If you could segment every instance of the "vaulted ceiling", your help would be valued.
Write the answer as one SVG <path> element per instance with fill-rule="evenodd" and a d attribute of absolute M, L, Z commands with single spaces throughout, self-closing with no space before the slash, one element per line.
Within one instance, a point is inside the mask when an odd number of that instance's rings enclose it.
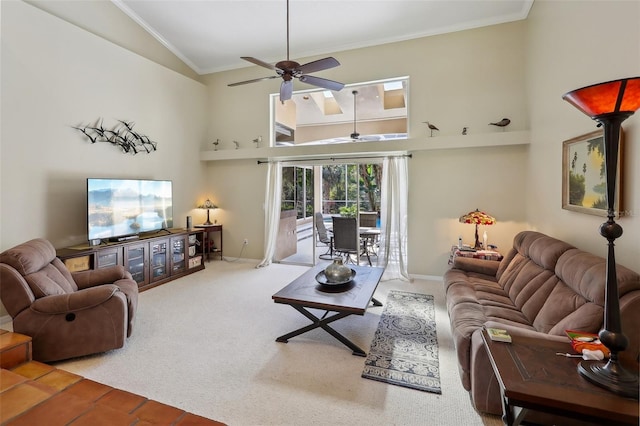
<path fill-rule="evenodd" d="M 289 8 L 290 40 L 290 55 L 292 59 L 457 31 L 525 19 L 534 0 L 290 0 Z M 286 58 L 287 22 L 287 0 L 111 0 L 199 74 L 204 74 L 254 65 L 240 59 L 241 55 L 255 57 L 269 63 L 274 63 Z"/>
<path fill-rule="evenodd" d="M 377 45 L 526 19 L 534 0 L 289 0 L 289 34 L 287 34 L 287 0 L 110 0 L 200 75 L 255 65 L 241 59 L 241 55 L 253 57 L 271 64 L 287 59 L 287 37 L 289 37 L 289 56 L 291 60 L 306 57 Z M 394 94 L 383 90 L 380 85 L 358 86 L 357 100 L 352 93 L 355 87 L 348 87 L 328 98 L 324 98 L 322 93 L 294 93 L 292 100 L 296 105 L 297 126 L 354 122 L 354 100 L 358 110 L 356 115 L 358 120 L 381 120 L 406 117 L 406 87 Z M 275 76 L 275 71 L 263 69 L 264 77 Z M 313 86 L 302 85 L 295 90 L 313 89 Z"/>

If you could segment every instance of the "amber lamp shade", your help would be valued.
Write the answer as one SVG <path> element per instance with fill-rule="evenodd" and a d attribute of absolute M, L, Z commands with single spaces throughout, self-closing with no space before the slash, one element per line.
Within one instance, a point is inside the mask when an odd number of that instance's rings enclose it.
<path fill-rule="evenodd" d="M 563 98 L 585 114 L 594 119 L 600 115 L 614 113 L 625 112 L 630 115 L 640 108 L 640 77 L 622 79 L 589 86 L 575 90 L 564 95 Z"/>
<path fill-rule="evenodd" d="M 640 77 L 632 77 L 584 87 L 565 94 L 563 98 L 604 127 L 604 141 L 606 181 L 607 211 L 608 220 L 600 226 L 600 234 L 609 242 L 606 269 L 604 319 L 604 327 L 599 333 L 600 340 L 611 352 L 609 361 L 582 361 L 578 367 L 578 372 L 585 378 L 596 385 L 623 396 L 638 399 L 639 393 L 638 375 L 623 368 L 619 360 L 619 353 L 625 350 L 628 344 L 628 338 L 622 333 L 614 247 L 614 241 L 622 235 L 623 231 L 621 226 L 615 222 L 614 199 L 621 123 L 640 108 Z"/>

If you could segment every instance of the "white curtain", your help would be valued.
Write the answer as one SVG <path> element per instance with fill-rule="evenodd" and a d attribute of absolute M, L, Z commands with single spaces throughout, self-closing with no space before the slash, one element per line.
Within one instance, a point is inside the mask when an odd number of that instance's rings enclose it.
<path fill-rule="evenodd" d="M 264 259 L 255 267 L 263 267 L 271 264 L 275 253 L 277 238 L 277 234 L 280 220 L 281 202 L 282 172 L 282 167 L 280 162 L 270 162 L 268 165 L 268 170 L 266 186 L 265 201 L 265 232 Z"/>
<path fill-rule="evenodd" d="M 380 245 L 378 255 L 378 266 L 385 267 L 385 272 L 382 280 L 399 279 L 411 281 L 407 269 L 407 228 L 408 172 L 407 157 L 384 158 L 381 197 L 381 230 Z"/>

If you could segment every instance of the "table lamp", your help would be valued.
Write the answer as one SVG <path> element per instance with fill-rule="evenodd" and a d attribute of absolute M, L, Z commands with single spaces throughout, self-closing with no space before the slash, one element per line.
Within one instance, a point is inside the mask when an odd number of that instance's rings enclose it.
<path fill-rule="evenodd" d="M 566 93 L 562 98 L 604 127 L 604 156 L 606 177 L 607 221 L 600 226 L 600 233 L 608 242 L 608 254 L 606 262 L 605 298 L 604 315 L 604 327 L 599 333 L 600 340 L 611 352 L 609 360 L 605 362 L 581 362 L 578 367 L 579 373 L 592 383 L 623 396 L 639 399 L 639 383 L 637 374 L 625 370 L 619 362 L 618 353 L 627 348 L 628 338 L 622 333 L 621 326 L 618 287 L 614 249 L 614 241 L 622 235 L 622 227 L 615 222 L 614 199 L 621 123 L 634 113 L 640 106 L 640 77 L 632 77 L 588 86 Z"/>
<path fill-rule="evenodd" d="M 459 222 L 464 223 L 471 224 L 475 224 L 475 243 L 474 248 L 478 249 L 482 248 L 480 244 L 478 232 L 478 225 L 491 225 L 495 224 L 496 220 L 491 216 L 477 209 L 474 211 L 472 211 L 464 215 L 459 218 Z"/>
<path fill-rule="evenodd" d="M 213 209 L 217 209 L 218 207 L 211 202 L 208 198 L 204 203 L 198 206 L 198 208 L 207 210 L 207 219 L 205 223 L 202 225 L 213 225 L 213 224 L 210 220 L 210 210 Z"/>

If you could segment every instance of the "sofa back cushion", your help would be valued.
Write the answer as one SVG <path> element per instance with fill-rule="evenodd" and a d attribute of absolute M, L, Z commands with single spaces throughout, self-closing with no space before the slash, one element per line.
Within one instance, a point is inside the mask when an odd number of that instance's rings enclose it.
<path fill-rule="evenodd" d="M 521 311 L 537 331 L 557 335 L 563 335 L 567 329 L 597 332 L 603 323 L 606 265 L 606 259 L 575 248 L 567 243 L 534 231 L 523 231 L 514 238 L 514 246 L 501 264 L 498 273 L 498 281 L 513 302 Z M 629 292 L 640 290 L 640 277 L 634 272 L 618 265 L 617 268 L 620 297 Z"/>
<path fill-rule="evenodd" d="M 78 289 L 69 272 L 61 261 L 56 256 L 55 248 L 49 241 L 42 239 L 34 239 L 7 250 L 0 254 L 0 263 L 4 263 L 15 269 L 27 282 L 36 299 L 45 296 L 62 294 L 74 292 Z"/>
<path fill-rule="evenodd" d="M 549 334 L 564 334 L 565 329 L 572 329 L 588 331 L 599 330 L 603 324 L 605 297 L 606 259 L 577 249 L 573 249 L 564 253 L 558 260 L 555 273 L 562 280 L 549 297 L 558 303 L 550 303 L 542 308 L 536 320 L 536 328 L 549 329 Z M 623 298 L 627 293 L 640 290 L 640 276 L 634 272 L 618 264 L 616 269 L 619 298 Z"/>
<path fill-rule="evenodd" d="M 536 323 L 536 318 L 554 290 L 561 280 L 555 273 L 555 267 L 558 260 L 563 253 L 574 247 L 564 242 L 535 231 L 525 231 L 515 235 L 513 248 L 501 263 L 497 276 L 498 281 L 515 305 L 525 316 L 531 325 L 539 331 L 547 332 L 551 329 L 541 323 Z"/>

